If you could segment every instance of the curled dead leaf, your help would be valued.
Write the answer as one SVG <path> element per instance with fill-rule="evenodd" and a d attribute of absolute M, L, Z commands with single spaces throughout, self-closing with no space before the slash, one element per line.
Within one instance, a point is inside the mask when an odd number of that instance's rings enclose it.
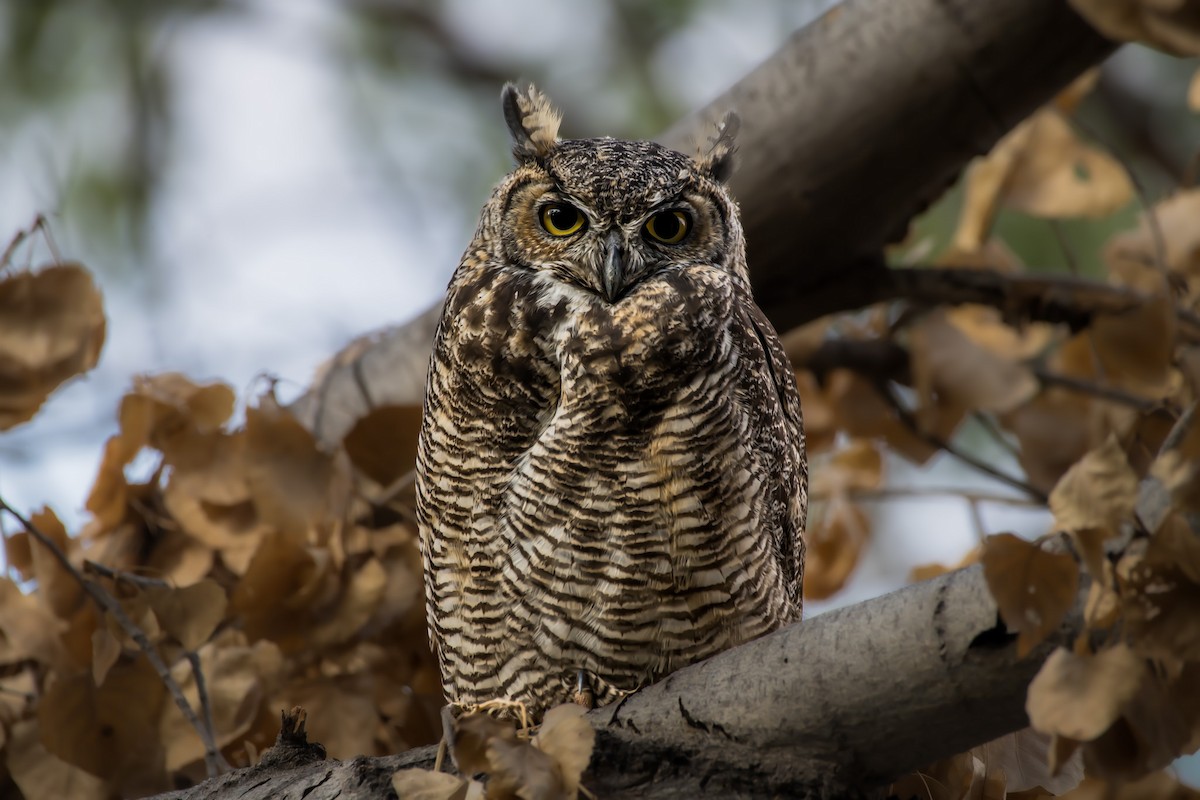
<path fill-rule="evenodd" d="M 147 601 L 157 618 L 162 629 L 189 651 L 195 651 L 207 641 L 224 617 L 227 604 L 226 590 L 212 580 L 204 580 L 183 588 L 167 587 L 153 587 L 146 590 Z"/>
<path fill-rule="evenodd" d="M 101 295 L 86 269 L 78 264 L 58 264 L 35 272 L 25 271 L 11 272 L 0 277 L 0 431 L 31 419 L 52 391 L 65 381 L 97 365 L 106 334 L 106 323 Z"/>
<path fill-rule="evenodd" d="M 511 721 L 502 720 L 484 713 L 476 713 L 463 716 L 455 722 L 452 755 L 455 763 L 460 772 L 470 775 L 488 771 L 489 767 L 487 756 L 488 743 L 496 739 L 511 742 L 516 742 L 516 733 L 514 725 Z"/>
<path fill-rule="evenodd" d="M 351 490 L 349 467 L 344 453 L 330 454 L 319 448 L 313 435 L 268 391 L 259 397 L 258 404 L 246 410 L 246 477 L 258 517 L 278 530 L 300 535 L 319 524 L 343 518 Z"/>
<path fill-rule="evenodd" d="M 1095 527 L 1114 528 L 1131 517 L 1137 497 L 1138 482 L 1116 437 L 1110 436 L 1104 445 L 1085 454 L 1062 478 L 1051 493 L 1049 503 L 1057 528 L 1064 530 L 1076 530 Z"/>
<path fill-rule="evenodd" d="M 528 743 L 492 738 L 487 745 L 488 771 L 489 778 L 487 789 L 489 800 L 573 800 L 573 796 L 567 792 L 565 782 L 555 759 Z"/>
<path fill-rule="evenodd" d="M 1015 358 L 998 355 L 995 351 L 977 344 L 940 309 L 924 316 L 912 328 L 909 348 L 914 386 L 922 399 L 922 410 L 935 407 L 935 395 L 944 404 L 1001 413 L 1012 411 L 1038 393 L 1038 383 L 1032 372 Z"/>
<path fill-rule="evenodd" d="M 1060 111 L 1047 106 L 1010 131 L 985 158 L 977 160 L 969 169 L 958 229 L 954 238 L 954 245 L 964 250 L 978 249 L 988 237 L 996 214 L 1000 206 L 1047 218 L 1104 217 L 1126 205 L 1132 197 L 1132 184 L 1121 165 L 1107 153 L 1080 140 Z"/>
<path fill-rule="evenodd" d="M 829 500 L 805 533 L 806 547 L 806 571 L 803 591 L 805 600 L 822 600 L 832 595 L 843 587 L 858 562 L 871 530 L 870 519 L 860 507 L 841 496 L 836 495 Z"/>
<path fill-rule="evenodd" d="M 424 769 L 405 769 L 394 773 L 392 777 L 392 785 L 399 798 L 406 800 L 472 800 L 484 798 L 481 784 L 448 774 Z"/>
<path fill-rule="evenodd" d="M 982 561 L 985 577 L 990 591 L 1008 628 L 1018 632 L 1017 653 L 1023 657 L 1055 630 L 1074 605 L 1078 589 L 1078 567 L 1069 555 L 1049 552 L 1014 535 L 1006 533 L 990 536 L 985 540 Z"/>
<path fill-rule="evenodd" d="M 567 704 L 550 709 L 544 716 L 533 744 L 557 762 L 567 797 L 577 796 L 582 775 L 589 764 L 596 737 L 595 731 L 584 715 L 586 711 L 581 705 Z"/>
<path fill-rule="evenodd" d="M 91 671 L 59 676 L 42 697 L 38 707 L 38 718 L 42 741 L 50 752 L 67 762 L 114 783 L 121 795 L 135 796 L 167 788 L 163 757 L 163 746 L 156 730 L 165 697 L 165 688 L 144 657 L 116 664 L 109 672 L 103 686 L 94 685 Z"/>
<path fill-rule="evenodd" d="M 1127 704 L 1137 693 L 1146 674 L 1145 661 L 1124 644 L 1119 643 L 1092 656 L 1079 655 L 1063 648 L 1057 648 L 1046 661 L 1030 685 L 1026 709 L 1033 727 L 1042 732 L 1086 742 L 1098 738 L 1118 719 Z"/>

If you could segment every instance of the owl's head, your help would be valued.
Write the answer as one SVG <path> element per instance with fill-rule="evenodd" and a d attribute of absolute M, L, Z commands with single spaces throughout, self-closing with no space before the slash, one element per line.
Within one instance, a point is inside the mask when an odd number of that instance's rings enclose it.
<path fill-rule="evenodd" d="M 590 292 L 614 304 L 653 274 L 694 264 L 717 266 L 746 281 L 743 237 L 736 206 L 723 184 L 730 175 L 738 118 L 728 114 L 707 149 L 693 158 L 651 142 L 603 138 L 571 140 L 558 139 L 560 115 L 536 88 L 521 91 L 509 83 L 502 92 L 502 104 L 518 165 L 500 186 L 494 200 L 490 224 L 496 227 L 493 240 L 502 243 L 504 261 Z"/>

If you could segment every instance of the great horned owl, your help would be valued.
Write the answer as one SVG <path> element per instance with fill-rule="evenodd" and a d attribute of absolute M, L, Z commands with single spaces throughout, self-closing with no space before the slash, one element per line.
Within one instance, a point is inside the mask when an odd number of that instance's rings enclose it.
<path fill-rule="evenodd" d="M 533 87 L 521 92 L 509 84 L 501 98 L 518 166 L 497 185 L 450 285 L 431 360 L 417 464 L 417 502 L 430 634 L 449 701 L 460 705 L 500 699 L 523 702 L 534 716 L 584 690 L 603 704 L 686 665 L 800 619 L 808 470 L 795 379 L 776 333 L 752 299 L 737 206 L 723 185 L 730 171 L 737 117 L 729 116 L 708 150 L 694 159 L 650 142 L 613 139 L 558 140 L 559 115 Z"/>

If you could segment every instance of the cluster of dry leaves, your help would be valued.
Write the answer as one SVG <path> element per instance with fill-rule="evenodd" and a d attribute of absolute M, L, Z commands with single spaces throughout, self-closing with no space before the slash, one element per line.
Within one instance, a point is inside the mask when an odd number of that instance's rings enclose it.
<path fill-rule="evenodd" d="M 526 727 L 519 731 L 514 723 L 481 713 L 475 713 L 455 721 L 450 751 L 459 774 L 467 776 L 486 775 L 486 782 L 423 769 L 403 769 L 393 776 L 393 786 L 401 798 L 417 797 L 429 800 L 522 800 L 529 798 L 575 798 L 584 791 L 580 779 L 590 760 L 596 732 L 584 717 L 585 709 L 577 705 L 561 705 L 547 712 L 532 736 Z"/>
<path fill-rule="evenodd" d="M 280 709 L 299 705 L 309 710 L 312 732 L 334 757 L 392 753 L 433 741 L 440 732 L 441 684 L 426 641 L 420 562 L 412 519 L 410 480 L 417 409 L 389 409 L 389 419 L 364 419 L 352 445 L 324 451 L 268 389 L 245 412 L 244 425 L 231 425 L 235 394 L 221 383 L 197 384 L 176 373 L 137 378 L 119 408 L 119 431 L 109 439 L 87 506 L 92 520 L 70 536 L 51 509 L 40 509 L 16 528 L 4 526 L 8 576 L 0 579 L 0 784 L 15 786 L 23 797 L 77 799 L 140 796 L 204 778 L 208 766 L 246 765 L 276 738 Z M 29 418 L 60 381 L 94 365 L 105 335 L 100 297 L 83 267 L 67 263 L 35 271 L 12 271 L 0 283 L 0 430 Z M 149 478 L 133 481 L 133 460 L 151 465 Z"/>
<path fill-rule="evenodd" d="M 1114 236 L 1103 249 L 1106 279 L 1094 282 L 1074 275 L 1042 283 L 1054 296 L 1028 297 L 1021 280 L 1026 270 L 991 230 L 1001 207 L 1050 220 L 1109 216 L 1138 198 L 1123 164 L 1078 133 L 1071 116 L 1095 80 L 1085 77 L 1015 129 L 970 169 L 954 243 L 933 266 L 995 271 L 1013 278 L 1008 296 L 993 304 L 879 306 L 857 316 L 822 319 L 786 337 L 803 396 L 810 451 L 821 454 L 812 467 L 816 505 L 810 526 L 806 597 L 824 598 L 842 588 L 870 539 L 871 523 L 861 504 L 879 497 L 884 449 L 921 463 L 944 451 L 984 468 L 951 444 L 962 421 L 973 418 L 1015 454 L 1024 475 L 998 476 L 1053 512 L 1053 527 L 1035 543 L 1004 533 L 988 537 L 955 567 L 982 561 L 990 589 L 1022 655 L 1052 636 L 1086 593 L 1082 635 L 1052 653 L 1029 689 L 1027 709 L 1033 726 L 1002 754 L 993 743 L 937 764 L 892 786 L 897 795 L 925 798 L 1200 798 L 1162 768 L 1200 748 L 1200 425 L 1193 416 L 1200 385 L 1200 189 L 1182 189 L 1144 211 L 1138 228 Z M 1200 55 L 1200 5 L 1186 0 L 1072 0 L 1072 4 L 1110 37 L 1138 39 L 1178 54 Z M 1087 322 L 1070 326 L 1040 321 L 1038 302 L 1072 305 Z M 1058 796 L 1051 789 L 1072 787 L 1079 763 L 1089 776 L 1074 790 Z M 916 581 L 950 568 L 934 564 L 913 572 Z M 1187 100 L 1200 111 L 1200 71 Z M 1027 768 L 1045 762 L 1047 773 Z"/>

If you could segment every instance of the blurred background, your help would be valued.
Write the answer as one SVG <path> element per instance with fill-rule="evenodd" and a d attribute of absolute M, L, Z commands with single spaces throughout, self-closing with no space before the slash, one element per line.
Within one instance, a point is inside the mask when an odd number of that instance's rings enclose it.
<path fill-rule="evenodd" d="M 6 240 L 44 213 L 58 253 L 89 266 L 105 292 L 109 340 L 97 370 L 60 390 L 34 420 L 0 437 L 0 493 L 20 510 L 48 503 L 75 530 L 121 395 L 135 373 L 177 370 L 197 379 L 224 379 L 244 396 L 264 374 L 277 377 L 285 400 L 300 395 L 318 365 L 356 335 L 410 318 L 439 298 L 493 182 L 511 165 L 497 97 L 505 80 L 534 80 L 564 109 L 566 136 L 652 137 L 683 114 L 706 103 L 769 55 L 795 30 L 836 4 L 833 0 L 690 0 L 524 4 L 493 0 L 0 0 L 0 239 Z M 874 518 L 872 546 L 846 589 L 814 612 L 902 586 L 914 565 L 958 560 L 986 530 L 1042 534 L 1049 519 L 1042 512 L 995 501 L 972 503 L 940 491 L 1004 494 L 1004 488 L 941 457 L 922 469 L 889 460 L 887 519 Z M 1200 124 L 1183 101 L 1195 64 L 1129 45 L 1110 61 L 1079 115 L 1084 127 L 1131 168 L 1144 195 L 1153 200 L 1193 177 Z M 1116 228 L 1133 226 L 1138 203 L 1110 220 L 1051 223 L 1004 211 L 997 231 L 1033 270 L 1071 251 L 1081 272 L 1099 268 L 1098 248 Z M 950 238 L 957 211 L 956 189 L 921 219 L 898 256 L 937 252 Z M 962 446 L 1015 474 L 1013 455 L 969 426 L 961 435 Z M 17 253 L 17 267 L 50 261 L 51 247 L 40 236 Z"/>

